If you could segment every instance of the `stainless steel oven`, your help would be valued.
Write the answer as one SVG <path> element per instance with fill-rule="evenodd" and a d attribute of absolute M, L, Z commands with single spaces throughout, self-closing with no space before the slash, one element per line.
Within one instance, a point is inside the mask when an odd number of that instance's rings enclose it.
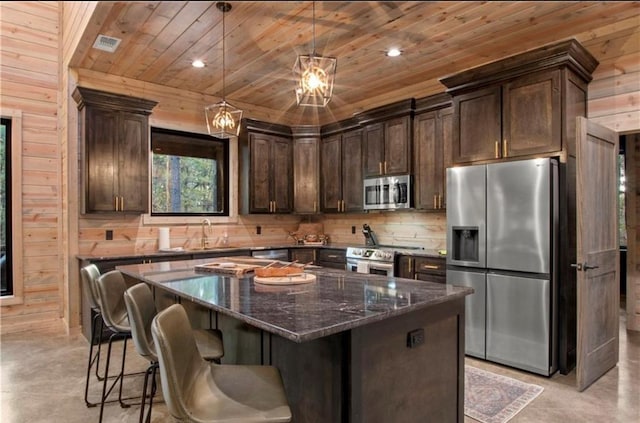
<path fill-rule="evenodd" d="M 407 209 L 411 207 L 411 175 L 398 175 L 396 176 L 389 176 L 369 178 L 365 179 L 363 183 L 363 201 L 365 210 L 384 210 Z"/>
<path fill-rule="evenodd" d="M 395 254 L 393 250 L 376 247 L 377 248 L 361 247 L 348 247 L 346 254 L 346 270 L 348 271 L 371 274 L 376 274 L 390 277 L 394 277 L 394 266 Z"/>

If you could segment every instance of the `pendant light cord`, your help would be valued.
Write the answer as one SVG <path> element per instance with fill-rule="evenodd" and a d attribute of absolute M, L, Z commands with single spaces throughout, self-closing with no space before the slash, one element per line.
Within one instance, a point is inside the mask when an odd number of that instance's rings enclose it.
<path fill-rule="evenodd" d="M 225 85 L 226 87 L 225 78 L 225 73 L 226 69 L 225 62 L 225 34 L 226 36 L 225 27 L 225 17 L 226 11 L 222 10 L 223 15 L 222 18 L 222 29 L 223 33 L 222 46 L 223 51 L 222 54 L 222 58 L 223 72 L 222 79 L 223 85 L 222 94 L 223 92 L 222 100 L 226 102 L 226 94 Z"/>
<path fill-rule="evenodd" d="M 313 1 L 312 4 L 312 51 L 312 55 L 315 56 L 316 55 L 315 40 L 315 1 Z"/>

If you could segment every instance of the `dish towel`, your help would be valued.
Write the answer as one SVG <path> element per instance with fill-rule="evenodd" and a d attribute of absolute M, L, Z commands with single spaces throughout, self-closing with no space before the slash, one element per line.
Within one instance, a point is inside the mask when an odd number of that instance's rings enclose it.
<path fill-rule="evenodd" d="M 358 261 L 357 264 L 357 272 L 360 273 L 369 273 L 369 262 L 365 261 Z"/>

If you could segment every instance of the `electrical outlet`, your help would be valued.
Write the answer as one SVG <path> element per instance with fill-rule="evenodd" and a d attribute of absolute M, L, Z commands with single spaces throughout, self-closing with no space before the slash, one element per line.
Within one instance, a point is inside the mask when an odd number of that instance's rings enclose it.
<path fill-rule="evenodd" d="M 351 226 L 351 233 L 354 234 L 356 233 L 356 226 Z"/>
<path fill-rule="evenodd" d="M 421 328 L 408 332 L 407 337 L 407 347 L 410 348 L 414 348 L 424 343 L 425 340 L 424 329 Z"/>
<path fill-rule="evenodd" d="M 105 233 L 105 240 L 113 240 L 113 230 L 106 230 Z"/>
<path fill-rule="evenodd" d="M 259 235 L 261 234 L 261 228 L 262 230 L 261 226 L 256 226 L 256 234 Z"/>

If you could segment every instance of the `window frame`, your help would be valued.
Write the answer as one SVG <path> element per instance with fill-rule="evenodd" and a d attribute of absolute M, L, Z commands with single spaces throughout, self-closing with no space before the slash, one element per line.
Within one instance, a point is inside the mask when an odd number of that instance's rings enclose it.
<path fill-rule="evenodd" d="M 151 135 L 153 130 L 169 131 L 196 135 L 205 138 L 212 136 L 196 130 L 190 130 L 183 127 L 177 128 L 156 123 L 150 121 L 149 136 L 149 179 L 148 184 L 150 192 L 149 199 L 149 212 L 142 215 L 142 221 L 143 225 L 200 224 L 204 216 L 214 223 L 223 224 L 238 223 L 238 195 L 237 191 L 238 169 L 238 141 L 237 137 L 232 137 L 227 140 L 227 169 L 228 167 L 227 188 L 228 213 L 224 215 L 216 214 L 192 214 L 176 215 L 152 214 L 152 202 L 153 152 L 151 146 Z"/>
<path fill-rule="evenodd" d="M 11 155 L 10 159 L 11 175 L 11 183 L 13 187 L 20 187 L 20 189 L 11 189 L 11 232 L 13 236 L 11 238 L 11 262 L 13 291 L 12 295 L 0 296 L 0 306 L 23 304 L 24 300 L 23 260 L 22 203 L 22 110 L 2 109 L 2 117 L 11 120 Z"/>
<path fill-rule="evenodd" d="M 5 175 L 6 211 L 5 209 L 6 226 L 5 243 L 6 241 L 5 261 L 7 281 L 7 293 L 0 292 L 0 297 L 8 297 L 13 295 L 12 258 L 12 246 L 10 245 L 12 237 L 12 230 L 11 226 L 12 218 L 11 214 L 12 208 L 11 204 L 12 186 L 11 170 L 12 134 L 12 118 L 1 117 L 1 124 L 6 128 L 6 134 L 7 138 L 4 152 L 5 168 Z"/>

